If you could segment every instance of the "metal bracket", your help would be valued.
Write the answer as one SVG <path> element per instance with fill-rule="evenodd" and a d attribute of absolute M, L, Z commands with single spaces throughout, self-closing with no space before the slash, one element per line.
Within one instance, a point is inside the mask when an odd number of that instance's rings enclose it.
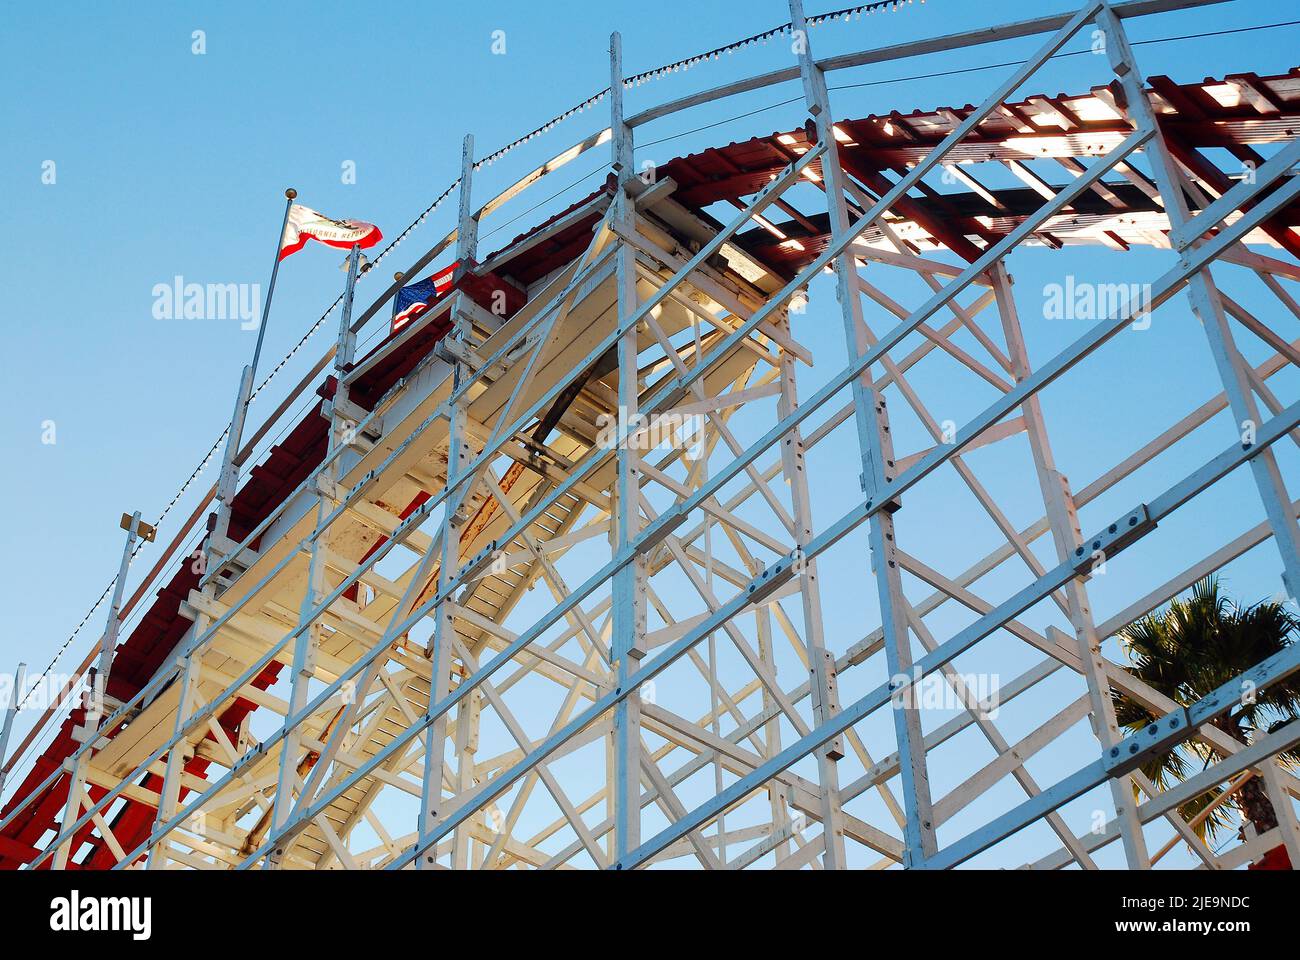
<path fill-rule="evenodd" d="M 1150 724 L 1141 731 L 1125 738 L 1110 748 L 1103 757 L 1103 764 L 1109 776 L 1116 777 L 1124 775 L 1136 769 L 1152 757 L 1166 752 L 1189 737 L 1192 727 L 1187 708 L 1183 707 Z"/>
<path fill-rule="evenodd" d="M 1113 557 L 1156 527 L 1156 521 L 1152 519 L 1146 504 L 1141 504 L 1133 511 L 1108 526 L 1106 530 L 1092 537 L 1076 548 L 1073 569 L 1082 576 L 1091 572 L 1095 555 L 1100 552 L 1106 558 Z"/>

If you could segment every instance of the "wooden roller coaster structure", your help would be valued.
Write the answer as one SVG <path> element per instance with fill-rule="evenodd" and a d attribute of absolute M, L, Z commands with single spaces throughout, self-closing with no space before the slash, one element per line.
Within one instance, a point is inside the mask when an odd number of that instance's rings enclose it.
<path fill-rule="evenodd" d="M 1300 665 L 1296 646 L 1193 705 L 1173 703 L 1102 652 L 1108 637 L 1250 549 L 1276 549 L 1290 594 L 1300 585 L 1300 532 L 1274 444 L 1300 441 L 1300 403 L 1278 399 L 1268 381 L 1300 360 L 1300 341 L 1279 332 L 1300 310 L 1285 284 L 1300 280 L 1300 74 L 1144 83 L 1125 33 L 1126 20 L 1215 0 L 1089 0 L 1079 11 L 817 60 L 801 0 L 789 2 L 796 64 L 627 115 L 619 38 L 611 40 L 610 123 L 484 206 L 473 204 L 473 138 L 465 138 L 457 227 L 404 274 L 454 262 L 450 290 L 363 355 L 356 343 L 402 286 L 400 278 L 358 316 L 345 301 L 335 346 L 250 439 L 237 405 L 218 483 L 131 599 L 118 578 L 108 631 L 81 667 L 103 693 L 37 726 L 54 736 L 0 810 L 0 863 L 9 868 L 332 868 L 953 867 L 999 849 L 1022 830 L 1035 839 L 1034 867 L 1094 866 L 1109 846 L 1131 869 L 1152 867 L 1177 843 L 1209 869 L 1236 867 L 1279 848 L 1300 865 L 1299 783 L 1275 758 L 1300 741 L 1300 723 L 1241 744 L 1214 724 L 1242 695 L 1285 678 Z M 1164 250 L 1144 311 L 1188 302 L 1220 375 L 1201 405 L 1080 487 L 1056 469 L 1041 396 L 1080 388 L 1069 373 L 1143 317 L 1114 310 L 1047 361 L 1031 366 L 1007 258 L 1024 246 Z M 1037 35 L 1044 44 L 977 105 L 851 119 L 836 117 L 825 78 L 836 71 Z M 811 119 L 803 127 L 636 169 L 633 142 L 643 126 L 710 101 L 798 82 Z M 1166 583 L 1148 583 L 1125 554 L 1235 470 L 1251 476 L 1264 518 Z M 612 154 L 605 186 L 486 257 L 478 249 L 479 222 L 577 156 L 601 148 Z M 1278 814 L 1278 827 L 1224 852 L 1212 851 L 1178 812 L 1189 799 L 1260 776 Z M 913 507 L 941 475 L 967 489 L 1001 541 L 968 569 L 906 548 L 909 526 L 965 537 L 969 517 Z M 1072 96 L 1015 96 L 1075 36 L 1097 38 L 1112 82 Z M 833 372 L 812 365 L 807 288 L 833 272 L 847 362 Z M 1161 790 L 1140 772 L 1145 761 L 1192 738 L 1212 746 L 1216 763 Z M 972 689 L 954 665 L 968 651 L 996 659 L 1013 645 L 1037 660 L 991 692 Z M 1165 487 L 1133 474 L 1198 431 L 1213 453 Z M 1100 560 L 1125 571 L 1132 601 L 1102 620 L 1088 596 Z M 1042 496 L 1025 525 L 995 499 L 996 473 L 1024 476 Z M 930 777 L 954 745 L 976 743 L 989 758 L 949 787 Z M 1276 303 L 1257 317 L 1219 287 L 1238 275 L 1262 278 Z M 926 365 L 942 364 L 966 414 L 946 428 Z M 931 436 L 928 445 L 896 450 L 890 409 L 905 406 Z M 1099 526 L 1082 527 L 1078 512 L 1116 486 L 1135 498 Z M 1160 718 L 1138 734 L 1119 727 L 1111 697 L 1118 690 Z M 912 692 L 937 677 L 959 704 L 937 720 Z M 843 597 L 819 571 L 833 557 L 875 595 Z M 1040 785 L 1026 762 L 1055 749 L 1071 772 Z M 995 704 L 1035 711 L 1019 740 L 998 727 Z M 1099 829 L 1066 814 L 1085 795 L 1106 809 Z M 1252 367 L 1237 348 L 1240 335 L 1262 339 L 1272 358 Z M 214 504 L 197 558 L 176 550 Z M 922 292 L 907 304 L 881 287 L 900 275 Z M 118 627 L 152 590 L 149 609 L 121 641 Z M 251 469 L 250 450 L 276 429 L 282 439 Z M 983 171 L 1011 172 L 1023 186 L 994 189 Z M 1237 177 L 1214 161 L 1225 150 L 1250 173 Z M 127 556 L 149 528 L 130 517 Z M 285 416 L 302 397 L 315 401 L 300 419 Z"/>

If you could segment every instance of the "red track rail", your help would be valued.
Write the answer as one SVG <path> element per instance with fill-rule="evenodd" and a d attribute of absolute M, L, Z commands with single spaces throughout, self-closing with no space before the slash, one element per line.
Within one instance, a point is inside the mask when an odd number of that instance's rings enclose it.
<path fill-rule="evenodd" d="M 1165 76 L 1151 79 L 1151 95 L 1172 150 L 1195 178 L 1219 194 L 1232 182 L 1204 151 L 1222 147 L 1239 161 L 1262 162 L 1251 145 L 1293 136 L 1300 120 L 1300 67 L 1267 79 L 1248 73 L 1179 86 Z M 952 160 L 1023 160 L 1025 152 L 1012 146 L 1018 136 L 1051 134 L 1052 147 L 1044 157 L 1094 156 L 1103 144 L 1130 132 L 1122 121 L 1080 118 L 1089 114 L 1087 101 L 1108 102 L 1116 90 L 1105 86 L 1078 96 L 1033 96 L 1001 110 L 952 152 Z M 800 130 L 750 139 L 674 160 L 659 169 L 678 184 L 674 198 L 708 221 L 705 208 L 754 194 L 809 143 L 808 133 Z M 974 108 L 968 105 L 906 115 L 896 112 L 838 124 L 848 139 L 839 145 L 841 164 L 868 192 L 880 193 L 894 176 L 938 144 Z M 1035 206 L 1033 191 L 997 191 L 997 206 L 974 194 L 941 194 L 931 191 L 896 208 L 940 245 L 970 261 L 980 253 L 979 241 L 994 242 Z M 231 535 L 239 540 L 274 510 L 320 463 L 327 447 L 327 424 L 317 404 L 249 475 L 232 504 Z M 179 606 L 200 579 L 185 557 L 132 633 L 119 646 L 108 686 L 109 695 L 126 702 L 147 684 L 190 627 Z M 592 213 L 511 259 L 506 276 L 466 274 L 456 286 L 488 308 L 495 289 L 508 291 L 508 315 L 523 306 L 521 288 L 569 262 L 586 247 L 599 214 Z M 805 217 L 789 209 L 790 221 L 779 226 L 793 245 L 760 228 L 739 236 L 739 245 L 779 276 L 791 277 L 822 250 L 829 239 L 825 215 Z M 35 858 L 57 829 L 68 791 L 67 775 L 58 778 L 0 833 L 0 868 L 15 869 Z M 416 336 L 371 369 L 353 387 L 351 399 L 368 409 L 449 330 L 445 294 L 433 320 Z M 84 721 L 84 709 L 74 707 L 0 815 L 8 815 L 75 751 L 72 729 Z M 110 824 L 118 840 L 129 851 L 144 841 L 153 825 L 155 808 L 129 799 Z M 115 857 L 89 823 L 73 840 L 70 869 L 113 867 Z M 1263 232 L 1291 253 L 1300 257 L 1300 204 L 1295 202 L 1267 221 Z M 1108 184 L 1129 211 L 1159 209 L 1140 189 Z M 255 704 L 238 698 L 218 719 L 231 738 Z M 1116 209 L 1090 194 L 1077 205 L 1079 214 L 1115 215 Z M 510 242 L 506 251 L 589 202 L 599 191 Z M 274 683 L 281 667 L 273 663 L 255 681 L 262 690 Z M 1225 103 L 1212 93 L 1227 84 L 1239 92 L 1235 103 Z M 185 772 L 202 779 L 209 762 L 195 758 Z M 149 775 L 140 786 L 156 794 L 161 788 L 160 777 Z M 333 394 L 332 379 L 316 391 L 324 399 Z M 107 792 L 93 785 L 88 791 L 96 801 Z M 1043 115 L 1053 116 L 1056 126 L 1043 128 Z M 1049 233 L 1039 238 L 1057 247 Z"/>

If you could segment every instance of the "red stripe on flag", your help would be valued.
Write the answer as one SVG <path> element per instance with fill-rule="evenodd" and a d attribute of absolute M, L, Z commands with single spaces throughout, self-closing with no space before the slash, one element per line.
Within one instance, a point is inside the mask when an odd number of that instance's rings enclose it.
<path fill-rule="evenodd" d="M 432 299 L 425 303 L 415 303 L 400 313 L 394 316 L 390 332 L 394 333 L 404 326 L 424 313 L 432 303 Z M 457 260 L 432 277 L 436 296 L 442 296 L 451 288 L 454 271 L 460 264 Z"/>
<path fill-rule="evenodd" d="M 303 248 L 309 239 L 337 248 L 350 250 L 354 242 L 323 239 L 303 230 L 299 235 L 296 242 L 282 248 L 278 259 L 281 260 Z M 375 227 L 371 231 L 355 242 L 361 249 L 367 249 L 374 246 L 382 240 L 382 233 L 379 228 Z"/>

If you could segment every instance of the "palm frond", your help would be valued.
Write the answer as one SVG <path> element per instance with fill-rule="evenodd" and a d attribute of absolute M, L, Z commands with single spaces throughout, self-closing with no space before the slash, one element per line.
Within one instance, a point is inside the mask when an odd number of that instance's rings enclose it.
<path fill-rule="evenodd" d="M 1223 786 L 1216 786 L 1205 793 L 1179 806 L 1178 813 L 1183 820 L 1190 825 L 1193 832 L 1202 842 L 1211 843 L 1225 830 L 1233 827 L 1237 819 L 1230 801 L 1216 807 L 1199 823 L 1192 824 L 1195 818 L 1214 802 L 1223 792 Z"/>
<path fill-rule="evenodd" d="M 1194 584 L 1189 596 L 1172 600 L 1167 607 L 1136 620 L 1119 631 L 1118 638 L 1130 664 L 1125 671 L 1176 702 L 1187 706 L 1232 683 L 1258 663 L 1287 649 L 1300 635 L 1300 620 L 1282 605 L 1268 600 L 1243 607 L 1222 594 L 1219 579 L 1211 574 Z M 1258 690 L 1242 689 L 1240 703 L 1228 714 L 1215 721 L 1215 725 L 1241 743 L 1300 719 L 1300 673 Z M 1201 741 L 1189 740 L 1178 748 L 1148 762 L 1141 770 L 1160 791 L 1221 759 L 1220 752 Z M 1157 714 L 1123 693 L 1112 692 L 1117 722 L 1130 731 L 1140 730 L 1157 718 Z M 1193 830 L 1203 840 L 1211 840 L 1234 824 L 1240 804 L 1235 797 L 1210 812 Z M 1178 814 L 1190 823 L 1221 795 L 1223 787 L 1217 787 L 1180 806 Z M 1300 769 L 1300 745 L 1278 755 L 1284 766 Z"/>

